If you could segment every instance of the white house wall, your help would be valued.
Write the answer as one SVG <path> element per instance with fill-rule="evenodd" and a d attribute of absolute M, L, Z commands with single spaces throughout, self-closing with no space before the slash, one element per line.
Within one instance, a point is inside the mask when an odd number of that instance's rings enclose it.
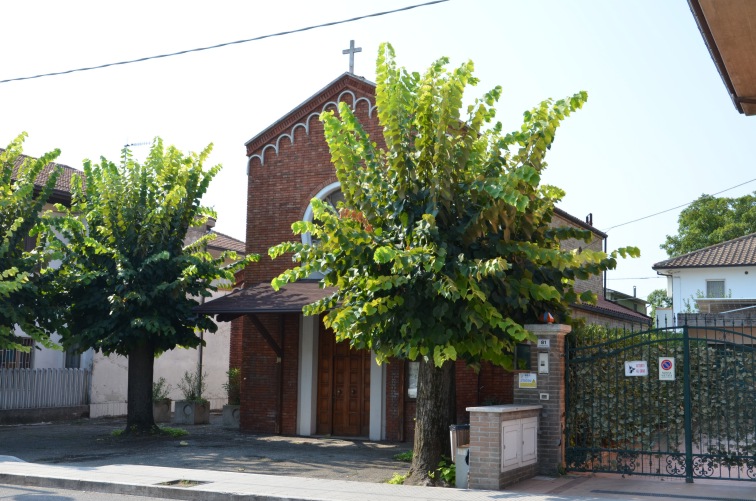
<path fill-rule="evenodd" d="M 90 411 L 90 417 L 126 415 L 128 367 L 125 357 L 113 355 L 105 356 L 101 353 L 94 353 L 92 368 L 92 383 Z M 231 322 L 220 322 L 216 334 L 204 333 L 206 345 L 203 349 L 203 372 L 206 376 L 206 390 L 203 396 L 210 401 L 211 409 L 220 409 L 228 401 L 223 385 L 226 381 L 229 364 L 229 353 Z M 177 386 L 185 372 L 195 372 L 199 359 L 199 349 L 176 348 L 156 357 L 154 367 L 154 381 L 161 377 L 165 378 L 166 384 L 172 387 L 168 397 L 175 401 L 184 397 Z M 227 290 L 214 293 L 213 298 L 228 294 Z"/>
<path fill-rule="evenodd" d="M 746 267 L 714 267 L 710 268 L 694 268 L 680 269 L 663 272 L 671 275 L 668 279 L 668 294 L 671 289 L 673 301 L 673 307 L 675 315 L 686 311 L 686 300 L 693 309 L 695 305 L 694 299 L 702 294 L 706 294 L 707 280 L 724 280 L 724 287 L 725 295 L 734 299 L 751 299 L 756 298 L 756 268 Z"/>

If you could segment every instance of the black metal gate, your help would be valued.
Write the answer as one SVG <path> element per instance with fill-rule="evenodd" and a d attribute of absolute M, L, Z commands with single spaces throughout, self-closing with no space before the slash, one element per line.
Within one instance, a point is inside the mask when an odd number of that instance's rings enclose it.
<path fill-rule="evenodd" d="M 686 326 L 633 332 L 589 326 L 576 331 L 567 342 L 566 399 L 566 470 L 683 477 L 690 483 L 695 477 L 756 481 L 756 340 L 750 327 L 700 327 Z"/>

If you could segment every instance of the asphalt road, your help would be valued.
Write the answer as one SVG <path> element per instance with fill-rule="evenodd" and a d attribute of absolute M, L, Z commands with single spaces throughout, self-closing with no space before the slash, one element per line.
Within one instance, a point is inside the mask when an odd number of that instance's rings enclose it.
<path fill-rule="evenodd" d="M 28 486 L 6 486 L 0 485 L 0 500 L 5 501 L 100 501 L 104 500 L 111 501 L 160 501 L 166 498 L 162 498 L 124 495 L 119 494 L 77 491 L 53 488 L 49 488 Z"/>
<path fill-rule="evenodd" d="M 83 419 L 69 422 L 32 425 L 0 426 L 0 455 L 14 456 L 25 461 L 44 464 L 64 464 L 80 466 L 97 466 L 113 464 L 132 464 L 242 472 L 375 482 L 384 482 L 396 473 L 405 473 L 409 465 L 392 459 L 395 454 L 410 449 L 412 444 L 402 444 L 322 438 L 288 437 L 273 435 L 253 435 L 222 428 L 219 416 L 212 415 L 210 425 L 180 426 L 189 432 L 186 437 L 113 437 L 111 431 L 125 429 L 125 418 Z"/>

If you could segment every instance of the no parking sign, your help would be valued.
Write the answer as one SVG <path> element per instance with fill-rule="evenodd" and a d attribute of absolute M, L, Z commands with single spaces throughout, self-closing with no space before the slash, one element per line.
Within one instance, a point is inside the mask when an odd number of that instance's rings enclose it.
<path fill-rule="evenodd" d="M 675 381 L 675 361 L 674 357 L 659 357 L 659 380 L 668 381 Z"/>

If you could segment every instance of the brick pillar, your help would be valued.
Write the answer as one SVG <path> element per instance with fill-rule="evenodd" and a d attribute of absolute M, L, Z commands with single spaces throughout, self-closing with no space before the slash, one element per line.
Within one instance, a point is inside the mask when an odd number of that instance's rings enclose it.
<path fill-rule="evenodd" d="M 531 346 L 531 372 L 536 374 L 537 388 L 519 388 L 519 375 L 515 375 L 513 404 L 518 405 L 539 405 L 543 406 L 540 416 L 538 432 L 538 474 L 550 476 L 558 476 L 559 469 L 564 466 L 565 450 L 564 438 L 565 420 L 565 337 L 571 330 L 571 326 L 558 324 L 531 324 L 524 327 L 540 340 L 548 341 L 548 348 L 539 346 L 540 342 Z M 548 374 L 539 373 L 539 353 L 548 354 Z"/>

